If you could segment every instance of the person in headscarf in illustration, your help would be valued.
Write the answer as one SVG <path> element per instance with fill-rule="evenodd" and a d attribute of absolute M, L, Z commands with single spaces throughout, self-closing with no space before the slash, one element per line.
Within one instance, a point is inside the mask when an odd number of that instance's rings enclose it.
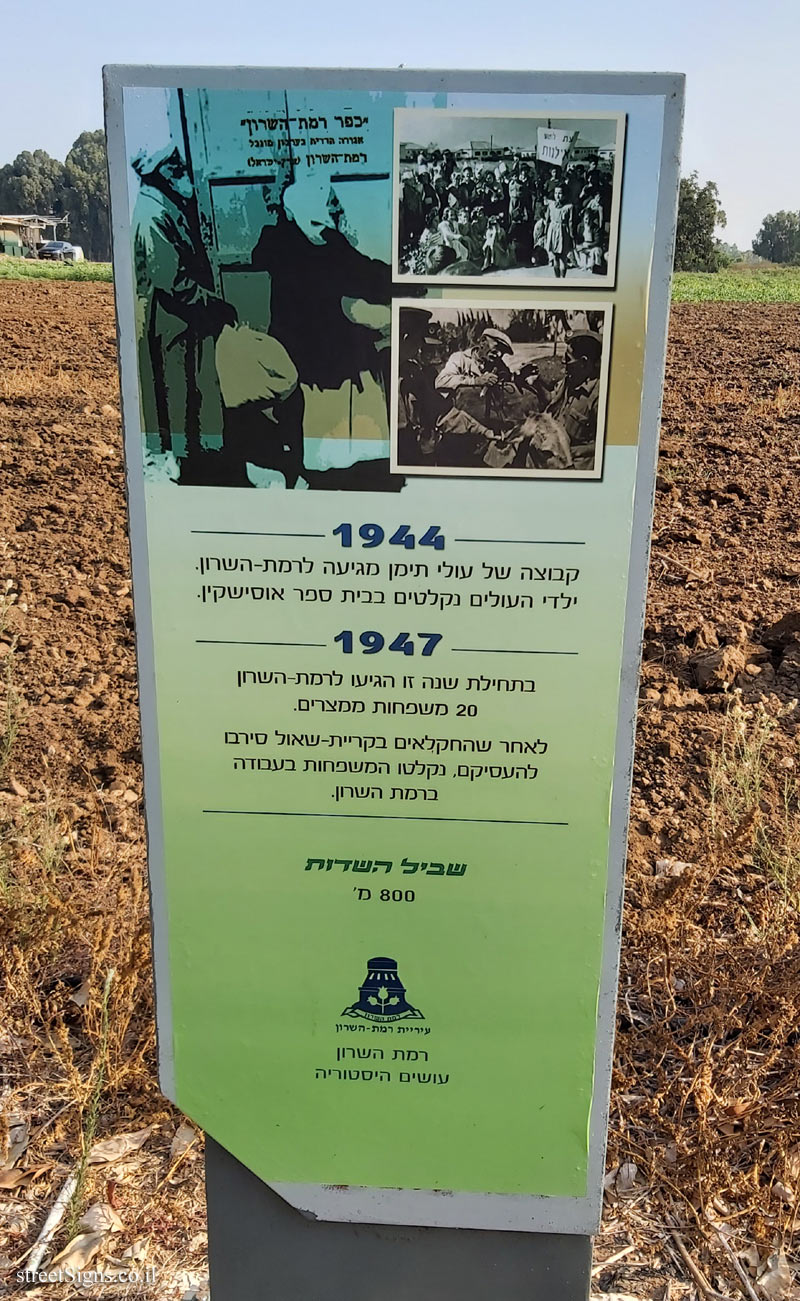
<path fill-rule="evenodd" d="M 200 433 L 222 431 L 222 412 L 214 359 L 214 344 L 224 326 L 236 324 L 236 312 L 217 292 L 202 235 L 197 201 L 187 165 L 177 148 L 168 148 L 154 154 L 143 150 L 131 162 L 141 184 L 134 209 L 132 225 L 143 424 L 151 451 L 163 453 L 175 451 L 182 463 L 181 478 L 189 477 L 201 454 Z"/>
<path fill-rule="evenodd" d="M 339 201 L 329 181 L 306 176 L 288 186 L 273 209 L 274 223 L 265 225 L 252 254 L 252 269 L 269 272 L 271 280 L 270 309 L 270 333 L 284 344 L 296 364 L 302 384 L 324 388 L 338 388 L 348 378 L 359 388 L 363 372 L 371 373 L 388 394 L 388 350 L 383 348 L 390 319 L 391 271 L 388 263 L 361 253 L 348 239 Z"/>
<path fill-rule="evenodd" d="M 311 387 L 338 388 L 349 379 L 360 389 L 362 373 L 368 372 L 388 391 L 388 351 L 381 347 L 390 318 L 391 272 L 388 262 L 365 256 L 348 240 L 330 182 L 309 177 L 288 185 L 276 207 L 274 224 L 266 224 L 252 254 L 252 269 L 267 271 L 271 279 L 270 310 L 270 333 L 284 345 L 296 364 L 301 382 Z"/>

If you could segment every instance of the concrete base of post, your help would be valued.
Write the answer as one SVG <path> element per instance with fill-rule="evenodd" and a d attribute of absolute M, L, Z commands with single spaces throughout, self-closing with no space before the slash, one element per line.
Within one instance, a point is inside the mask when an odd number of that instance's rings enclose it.
<path fill-rule="evenodd" d="M 582 1236 L 337 1223 L 310 1219 L 298 1212 L 209 1137 L 206 1143 L 206 1159 L 211 1301 L 488 1301 L 588 1301 L 592 1239 Z"/>

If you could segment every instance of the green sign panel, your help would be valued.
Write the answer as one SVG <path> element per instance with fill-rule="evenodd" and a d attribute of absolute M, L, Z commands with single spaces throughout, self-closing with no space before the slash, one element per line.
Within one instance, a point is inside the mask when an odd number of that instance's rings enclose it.
<path fill-rule="evenodd" d="M 223 1145 L 293 1203 L 325 1218 L 590 1232 L 599 1206 L 632 732 L 676 179 L 679 79 L 472 74 L 117 69 L 106 74 L 117 282 L 153 892 L 161 1070 L 164 1090 Z"/>

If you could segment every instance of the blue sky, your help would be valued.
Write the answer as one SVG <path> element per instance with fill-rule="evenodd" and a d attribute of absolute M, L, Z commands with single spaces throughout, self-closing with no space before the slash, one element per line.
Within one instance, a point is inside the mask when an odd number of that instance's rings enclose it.
<path fill-rule="evenodd" d="M 800 209 L 800 94 L 797 69 L 800 46 L 800 1 L 790 0 L 604 0 L 503 0 L 490 4 L 467 0 L 337 0 L 302 0 L 278 6 L 252 0 L 193 0 L 90 0 L 66 10 L 61 0 L 43 0 L 25 26 L 23 40 L 4 43 L 0 81 L 0 163 L 9 161 L 22 149 L 40 147 L 62 159 L 78 132 L 102 124 L 101 68 L 104 63 L 217 64 L 409 67 L 652 70 L 686 72 L 688 80 L 683 169 L 717 181 L 729 222 L 724 238 L 748 248 L 764 214 L 783 208 Z"/>

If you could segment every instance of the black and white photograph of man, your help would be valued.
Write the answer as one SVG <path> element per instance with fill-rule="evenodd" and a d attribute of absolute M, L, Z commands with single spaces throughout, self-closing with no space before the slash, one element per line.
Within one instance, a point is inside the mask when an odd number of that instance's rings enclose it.
<path fill-rule="evenodd" d="M 395 116 L 395 277 L 400 280 L 446 281 L 457 278 L 468 283 L 493 284 L 579 283 L 605 287 L 614 284 L 624 126 L 622 115 L 549 118 L 525 113 L 501 117 L 439 109 L 397 109 Z"/>
<path fill-rule="evenodd" d="M 430 300 L 404 300 L 394 306 L 395 397 L 393 415 L 392 469 L 401 473 L 459 476 L 589 479 L 601 477 L 612 308 L 608 305 L 562 308 L 554 304 L 527 308 L 505 304 L 445 304 Z"/>

